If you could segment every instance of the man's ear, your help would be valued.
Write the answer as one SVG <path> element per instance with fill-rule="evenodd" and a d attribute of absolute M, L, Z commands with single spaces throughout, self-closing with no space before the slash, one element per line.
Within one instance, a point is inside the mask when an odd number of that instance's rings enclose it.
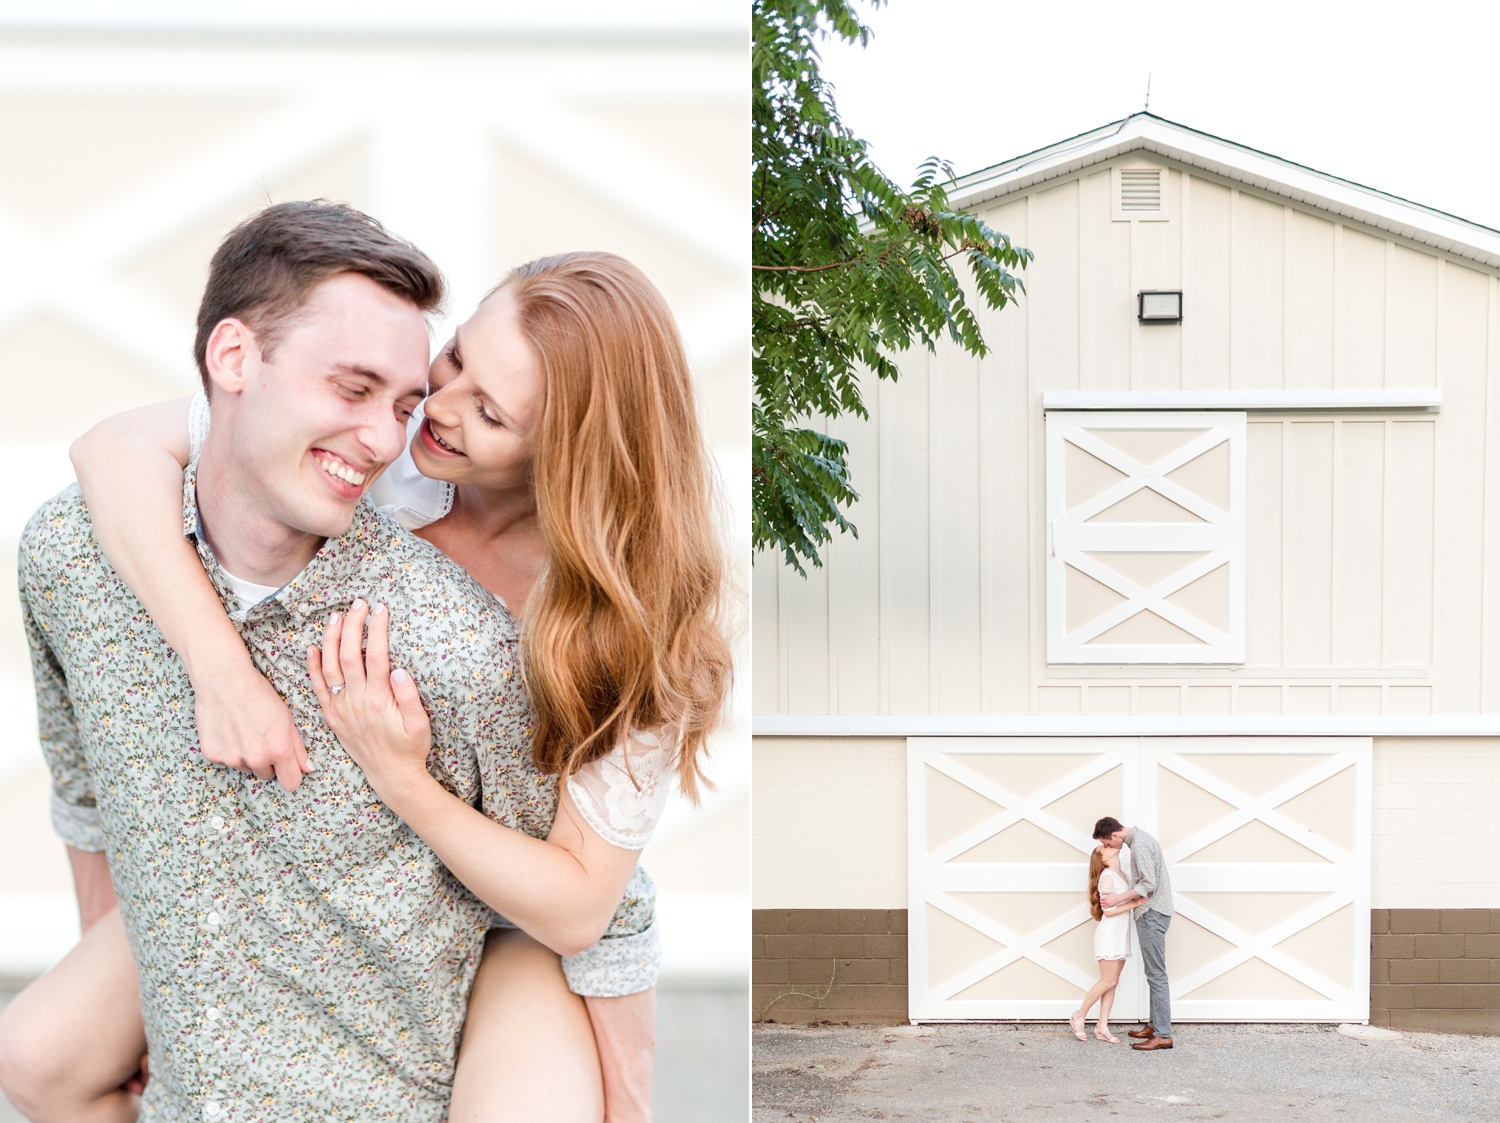
<path fill-rule="evenodd" d="M 210 378 L 216 390 L 231 393 L 238 393 L 243 390 L 247 378 L 246 363 L 252 355 L 259 357 L 259 351 L 253 333 L 243 321 L 231 317 L 220 321 L 211 332 L 205 348 L 205 364 Z"/>

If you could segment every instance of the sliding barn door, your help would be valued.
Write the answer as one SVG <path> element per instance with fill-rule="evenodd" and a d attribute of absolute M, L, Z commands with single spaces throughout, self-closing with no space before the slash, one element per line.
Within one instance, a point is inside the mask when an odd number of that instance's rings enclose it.
<path fill-rule="evenodd" d="M 1168 932 L 1168 961 L 1176 1017 L 1185 1020 L 1362 1020 L 1368 1016 L 1370 739 L 1364 738 L 1000 738 L 913 738 L 908 741 L 909 1004 L 913 1020 L 1065 1018 L 1097 976 L 1085 892 L 1093 823 L 1107 814 L 1144 828 L 1161 841 L 1171 872 L 1177 913 Z M 1145 996 L 1138 946 L 1123 976 L 1115 1016 L 1123 1020 L 1145 1014 Z"/>

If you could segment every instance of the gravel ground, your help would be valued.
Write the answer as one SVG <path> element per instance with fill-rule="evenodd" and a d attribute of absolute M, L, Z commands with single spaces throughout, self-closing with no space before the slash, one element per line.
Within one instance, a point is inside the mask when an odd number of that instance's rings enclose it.
<path fill-rule="evenodd" d="M 657 1123 L 743 1123 L 748 1113 L 749 1081 L 747 1062 L 749 1043 L 749 1009 L 747 988 L 724 989 L 662 988 L 658 996 L 658 1054 L 653 1103 Z M 25 1123 L 23 1117 L 0 1096 L 0 1123 Z M 0 1008 L 13 996 L 14 991 L 0 987 Z"/>
<path fill-rule="evenodd" d="M 1128 1048 L 1121 1028 L 1121 1045 L 1076 1041 L 1065 1026 L 1046 1024 L 967 1024 L 917 1027 L 830 1027 L 756 1026 L 753 1035 L 753 1123 L 838 1123 L 886 1119 L 940 1120 L 944 1123 L 1127 1123 L 1168 1120 L 1297 1121 L 1347 1120 L 1351 1123 L 1410 1123 L 1414 1120 L 1492 1123 L 1500 1119 L 1500 1038 L 1412 1033 L 1398 1041 L 1364 1044 L 1340 1035 L 1332 1025 L 1177 1025 L 1174 1050 L 1142 1055 Z"/>

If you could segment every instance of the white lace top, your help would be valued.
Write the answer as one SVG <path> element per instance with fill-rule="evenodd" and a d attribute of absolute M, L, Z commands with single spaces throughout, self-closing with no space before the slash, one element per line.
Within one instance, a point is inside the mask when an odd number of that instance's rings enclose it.
<path fill-rule="evenodd" d="M 584 766 L 566 782 L 570 796 L 589 825 L 608 843 L 624 849 L 641 850 L 649 843 L 676 782 L 676 734 L 639 733 L 632 737 L 627 759 L 627 746 L 618 746 L 608 755 Z M 419 405 L 408 425 L 408 447 L 371 486 L 367 494 L 373 504 L 412 531 L 447 515 L 453 503 L 454 486 L 421 475 L 410 454 L 410 443 L 424 415 Z M 198 457 L 210 427 L 210 406 L 202 391 L 193 398 L 189 411 L 190 459 Z"/>
<path fill-rule="evenodd" d="M 631 737 L 628 756 L 624 745 L 602 758 L 585 765 L 567 781 L 568 792 L 586 821 L 606 842 L 627 850 L 641 850 L 649 843 L 676 782 L 677 746 L 675 733 L 668 732 L 659 736 L 640 732 Z"/>

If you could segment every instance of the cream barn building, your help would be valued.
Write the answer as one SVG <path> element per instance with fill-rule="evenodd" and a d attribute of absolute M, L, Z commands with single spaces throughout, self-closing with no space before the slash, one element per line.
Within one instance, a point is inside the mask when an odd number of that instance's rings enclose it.
<path fill-rule="evenodd" d="M 1019 304 L 981 317 L 992 354 L 979 361 L 949 345 L 905 357 L 900 381 L 869 387 L 870 421 L 841 419 L 832 430 L 850 443 L 860 537 L 839 537 L 805 581 L 763 554 L 754 569 L 754 795 L 755 1013 L 779 1020 L 1063 1018 L 1095 976 L 1084 888 L 1092 821 L 1108 813 L 1157 833 L 1172 865 L 1177 908 L 1167 950 L 1179 1020 L 1349 1020 L 1472 1032 L 1500 1032 L 1500 465 L 1500 233 L 1144 114 L 960 179 L 953 200 L 1036 253 Z M 1138 956 L 1128 970 L 1116 1017 L 1145 1013 Z"/>
<path fill-rule="evenodd" d="M 549 252 L 599 248 L 629 256 L 659 284 L 682 324 L 699 377 L 709 433 L 736 511 L 739 556 L 748 556 L 748 328 L 746 317 L 747 14 L 738 3 L 617 5 L 591 0 L 561 8 L 441 0 L 416 7 L 387 0 L 200 5 L 186 0 L 63 0 L 43 5 L 0 2 L 0 381 L 7 405 L 0 426 L 0 546 L 11 589 L 18 534 L 33 508 L 72 480 L 66 445 L 100 418 L 126 408 L 194 391 L 193 318 L 212 249 L 233 224 L 269 200 L 326 197 L 359 205 L 430 252 L 452 282 L 451 316 L 434 327 L 435 347 L 509 267 Z M 30 671 L 15 594 L 0 596 L 0 988 L 41 971 L 69 948 L 78 930 L 65 854 L 47 819 L 47 778 L 37 746 Z M 743 983 L 748 955 L 748 699 L 709 769 L 720 786 L 700 811 L 672 807 L 643 863 L 658 878 L 669 979 Z"/>

